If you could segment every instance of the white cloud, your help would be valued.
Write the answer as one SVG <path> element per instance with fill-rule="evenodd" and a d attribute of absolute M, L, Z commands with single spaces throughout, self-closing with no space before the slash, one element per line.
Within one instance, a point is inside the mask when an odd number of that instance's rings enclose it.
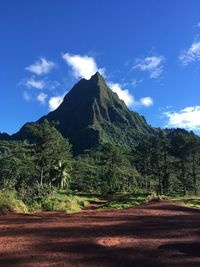
<path fill-rule="evenodd" d="M 153 105 L 153 99 L 150 97 L 144 97 L 139 99 L 139 101 L 137 101 L 134 97 L 129 91 L 128 89 L 122 89 L 121 85 L 118 83 L 116 83 L 108 82 L 108 85 L 113 92 L 117 93 L 118 97 L 123 100 L 128 107 L 134 107 L 143 106 L 148 107 Z"/>
<path fill-rule="evenodd" d="M 133 105 L 135 101 L 133 95 L 131 95 L 128 89 L 122 89 L 120 84 L 119 83 L 115 83 L 109 82 L 108 85 L 113 92 L 117 93 L 118 97 L 124 101 L 127 106 L 131 106 Z"/>
<path fill-rule="evenodd" d="M 133 69 L 138 69 L 142 71 L 146 71 L 148 72 L 151 79 L 155 79 L 159 78 L 163 71 L 164 56 L 153 56 L 151 57 L 147 57 L 143 59 L 137 59 L 136 61 L 136 65 L 133 66 Z"/>
<path fill-rule="evenodd" d="M 189 130 L 195 130 L 199 131 L 200 129 L 200 106 L 190 106 L 192 107 L 187 107 L 181 110 L 176 112 L 177 111 L 164 112 L 163 114 L 168 118 L 168 122 L 166 126 L 167 127 L 172 127 L 185 128 Z"/>
<path fill-rule="evenodd" d="M 76 79 L 81 78 L 90 79 L 92 75 L 96 73 L 97 71 L 101 73 L 103 76 L 105 73 L 105 69 L 103 68 L 98 68 L 97 64 L 94 58 L 90 57 L 86 55 L 83 56 L 79 55 L 72 55 L 68 53 L 62 55 L 63 58 L 66 63 L 72 68 L 73 74 L 73 75 Z M 139 105 L 148 106 L 152 105 L 153 103 L 152 99 L 149 98 L 151 97 L 142 98 L 138 101 L 135 100 L 133 95 L 130 93 L 128 89 L 123 89 L 121 85 L 118 83 L 113 83 L 112 81 L 108 81 L 108 85 L 111 89 L 113 92 L 117 93 L 118 97 L 123 100 L 128 107 Z M 55 99 L 53 98 L 52 102 L 54 103 L 55 102 L 61 99 Z M 51 110 L 55 109 L 51 104 L 50 108 Z M 142 81 L 142 80 L 138 80 L 137 83 L 143 82 Z M 56 108 L 59 105 L 55 104 Z M 135 84 L 136 86 L 136 81 Z"/>
<path fill-rule="evenodd" d="M 23 97 L 27 102 L 31 100 L 31 96 L 28 92 L 24 91 L 23 93 Z"/>
<path fill-rule="evenodd" d="M 183 51 L 179 57 L 179 59 L 183 65 L 187 65 L 192 62 L 196 61 L 200 61 L 200 41 L 194 41 L 190 47 L 189 49 Z"/>
<path fill-rule="evenodd" d="M 144 98 L 140 98 L 139 103 L 144 106 L 147 107 L 154 105 L 153 104 L 153 99 L 150 97 L 142 97 Z"/>
<path fill-rule="evenodd" d="M 46 88 L 44 89 L 54 90 L 59 87 L 61 86 L 60 82 L 46 79 L 39 79 L 41 80 L 36 79 L 33 75 L 33 77 L 26 79 L 28 78 L 23 79 L 19 84 L 20 86 L 24 86 L 30 89 L 38 89 L 40 90 Z"/>
<path fill-rule="evenodd" d="M 37 80 L 33 78 L 29 78 L 31 79 L 26 80 L 24 84 L 25 86 L 29 88 L 42 89 L 45 87 L 45 82 L 42 80 Z"/>
<path fill-rule="evenodd" d="M 55 63 L 44 58 L 41 58 L 33 64 L 25 68 L 27 70 L 35 74 L 40 75 L 49 73 L 56 65 Z"/>
<path fill-rule="evenodd" d="M 200 27 L 200 22 L 198 22 L 197 25 L 197 27 Z"/>
<path fill-rule="evenodd" d="M 71 67 L 72 67 L 73 75 L 76 79 L 81 78 L 90 79 L 90 77 L 98 71 L 102 74 L 104 74 L 104 69 L 99 69 L 97 66 L 96 62 L 93 58 L 86 55 L 85 56 L 77 55 L 72 55 L 68 53 L 66 53 L 62 55 L 62 56 L 66 63 Z"/>
<path fill-rule="evenodd" d="M 52 111 L 58 108 L 59 105 L 63 102 L 64 96 L 65 95 L 60 95 L 62 96 L 55 96 L 50 98 L 48 103 L 49 105 L 49 110 Z"/>
<path fill-rule="evenodd" d="M 45 104 L 46 99 L 48 96 L 48 95 L 44 93 L 40 93 L 39 95 L 38 93 L 37 99 L 40 103 Z"/>

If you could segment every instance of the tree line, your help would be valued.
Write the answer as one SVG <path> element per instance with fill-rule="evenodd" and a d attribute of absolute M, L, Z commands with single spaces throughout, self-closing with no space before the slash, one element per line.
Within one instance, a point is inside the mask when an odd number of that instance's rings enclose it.
<path fill-rule="evenodd" d="M 73 157 L 72 152 L 72 148 L 68 140 L 63 137 L 47 120 L 42 123 L 36 123 L 28 126 L 28 139 L 23 141 L 0 141 L 0 189 L 13 190 L 17 192 L 26 201 L 30 201 L 38 194 L 48 193 L 52 190 L 59 189 L 66 189 L 72 192 L 81 192 L 107 194 L 113 194 L 117 192 L 153 192 L 166 195 L 173 194 L 182 195 L 191 194 L 198 195 L 200 188 L 200 138 L 192 133 L 180 129 L 174 130 L 159 131 L 158 136 L 149 136 L 143 137 L 138 144 L 128 150 L 117 146 L 117 144 L 105 143 L 91 150 L 87 150 L 83 154 Z"/>

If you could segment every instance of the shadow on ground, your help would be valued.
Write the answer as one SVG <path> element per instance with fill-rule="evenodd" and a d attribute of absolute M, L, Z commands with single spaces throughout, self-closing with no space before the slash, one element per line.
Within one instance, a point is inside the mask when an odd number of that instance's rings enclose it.
<path fill-rule="evenodd" d="M 198 241 L 200 237 L 200 212 L 197 210 L 180 207 L 169 202 L 165 201 L 155 203 L 150 203 L 136 208 L 120 210 L 98 211 L 87 211 L 78 214 L 68 215 L 61 213 L 41 213 L 30 215 L 14 215 L 0 216 L 0 266 L 39 266 L 59 266 L 102 267 L 106 266 L 113 267 L 127 267 L 142 266 L 155 267 L 159 266 L 168 267 L 200 267 L 200 242 Z"/>

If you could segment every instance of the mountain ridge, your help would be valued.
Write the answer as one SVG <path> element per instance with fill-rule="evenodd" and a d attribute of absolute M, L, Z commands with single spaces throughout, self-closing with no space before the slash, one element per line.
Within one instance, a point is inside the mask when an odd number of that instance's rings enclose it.
<path fill-rule="evenodd" d="M 97 146 L 102 143 L 109 142 L 117 144 L 121 146 L 129 148 L 133 146 L 141 139 L 143 135 L 154 135 L 157 133 L 157 129 L 148 125 L 144 117 L 135 112 L 129 110 L 124 101 L 119 98 L 117 94 L 112 91 L 107 85 L 105 81 L 99 72 L 97 72 L 88 80 L 82 79 L 72 87 L 72 88 L 64 97 L 63 101 L 57 109 L 40 118 L 36 123 L 40 123 L 45 120 L 55 123 L 55 126 L 60 133 L 72 143 L 75 154 L 81 153 L 86 149 L 90 149 Z M 14 134 L 8 138 L 11 139 L 22 140 L 27 139 L 28 135 L 26 130 L 27 126 L 33 123 L 27 123 L 15 134 Z"/>

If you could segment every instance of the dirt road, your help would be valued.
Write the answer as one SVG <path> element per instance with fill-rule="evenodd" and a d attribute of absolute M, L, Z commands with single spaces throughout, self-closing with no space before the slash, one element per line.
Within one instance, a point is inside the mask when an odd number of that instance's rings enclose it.
<path fill-rule="evenodd" d="M 78 214 L 68 215 L 61 213 L 48 213 L 8 215 L 0 216 L 0 266 L 65 266 L 70 267 L 74 266 L 89 267 L 119 266 L 128 267 L 150 266 L 154 267 L 159 266 L 178 267 L 191 266 L 200 267 L 200 211 L 198 210 L 181 207 L 166 201 L 148 203 L 136 208 L 120 210 L 99 211 L 93 210 L 87 210 Z"/>

